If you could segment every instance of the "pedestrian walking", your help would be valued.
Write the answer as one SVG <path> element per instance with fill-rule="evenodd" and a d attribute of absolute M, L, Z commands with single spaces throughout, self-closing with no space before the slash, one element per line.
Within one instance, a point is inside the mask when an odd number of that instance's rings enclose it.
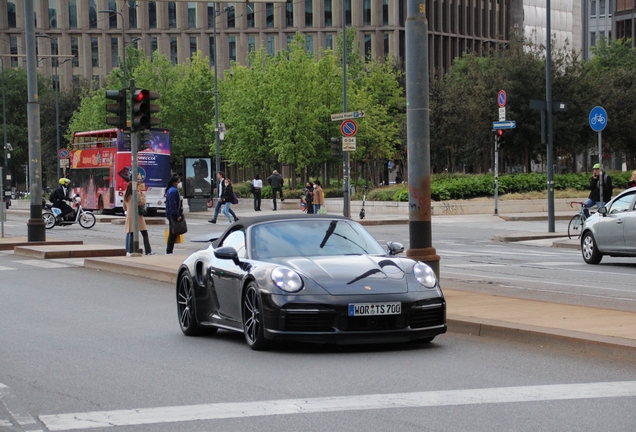
<path fill-rule="evenodd" d="M 600 170 L 600 164 L 598 163 L 593 166 L 593 175 L 590 181 L 590 193 L 587 200 L 585 202 L 585 206 L 584 212 L 586 217 L 589 217 L 589 209 L 596 205 L 599 208 L 611 200 L 612 191 L 613 189 L 611 177 Z M 600 188 L 600 181 L 603 180 L 603 194 L 602 201 L 601 203 Z"/>
<path fill-rule="evenodd" d="M 311 182 L 307 182 L 304 189 L 303 190 L 304 197 L 307 208 L 307 214 L 313 214 L 314 212 L 313 206 L 314 202 L 313 199 L 314 191 L 313 186 Z"/>
<path fill-rule="evenodd" d="M 233 191 L 232 182 L 227 178 L 223 180 L 225 184 L 224 191 L 222 199 L 223 203 L 223 207 L 222 211 L 224 215 L 228 218 L 228 224 L 233 224 L 232 219 L 230 215 L 230 205 L 234 202 L 235 196 Z M 239 219 L 234 215 L 236 222 Z"/>
<path fill-rule="evenodd" d="M 208 220 L 209 223 L 215 224 L 219 213 L 223 207 L 223 203 L 221 199 L 223 197 L 225 189 L 224 172 L 220 171 L 217 174 L 217 185 L 216 190 L 217 198 L 217 202 L 215 206 L 215 210 L 214 215 L 212 219 Z M 233 211 L 232 209 L 229 209 L 230 214 L 233 216 L 235 221 L 238 221 L 239 219 Z"/>
<path fill-rule="evenodd" d="M 252 180 L 251 189 L 254 199 L 254 211 L 261 211 L 261 192 L 263 183 L 260 177 L 260 174 L 256 174 L 254 179 Z"/>
<path fill-rule="evenodd" d="M 137 205 L 132 205 L 132 182 L 129 182 L 124 195 L 123 208 L 126 213 L 125 225 L 126 241 L 126 248 L 127 256 L 130 256 L 134 252 L 133 247 L 133 212 L 139 212 L 139 208 L 146 208 L 146 197 L 143 191 L 138 190 L 137 197 Z M 142 235 L 144 244 L 144 251 L 145 255 L 154 255 L 151 249 L 147 227 L 144 216 L 138 213 L 138 228 Z"/>
<path fill-rule="evenodd" d="M 627 186 L 627 188 L 635 187 L 636 185 L 636 171 L 635 169 L 632 173 L 632 176 L 630 181 L 628 181 Z"/>
<path fill-rule="evenodd" d="M 276 211 L 277 209 L 277 204 L 276 197 L 278 191 L 282 203 L 284 201 L 282 189 L 283 185 L 283 177 L 279 174 L 277 170 L 274 170 L 271 176 L 268 177 L 267 180 L 272 189 L 273 199 L 273 210 Z"/>
<path fill-rule="evenodd" d="M 320 181 L 315 179 L 314 184 L 313 193 L 314 213 L 318 214 L 319 211 L 324 204 L 324 193 L 321 187 Z"/>
<path fill-rule="evenodd" d="M 166 189 L 166 198 L 165 202 L 166 208 L 166 216 L 170 227 L 174 221 L 181 221 L 183 217 L 181 213 L 181 198 L 178 190 L 181 186 L 179 178 L 175 173 L 169 181 L 168 186 Z M 173 254 L 173 250 L 177 235 L 172 233 L 172 230 L 169 226 L 169 232 L 167 240 L 166 254 Z"/>

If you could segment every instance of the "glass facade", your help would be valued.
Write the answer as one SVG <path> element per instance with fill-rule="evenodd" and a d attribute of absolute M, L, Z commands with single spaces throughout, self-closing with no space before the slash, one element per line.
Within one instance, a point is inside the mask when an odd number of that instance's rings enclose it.
<path fill-rule="evenodd" d="M 74 29 L 78 28 L 77 27 L 77 0 L 69 0 L 68 5 L 69 24 L 69 28 Z"/>
<path fill-rule="evenodd" d="M 196 19 L 196 3 L 194 2 L 189 2 L 188 5 L 188 28 L 193 29 L 197 28 Z"/>
<path fill-rule="evenodd" d="M 363 0 L 363 25 L 366 26 L 370 26 L 371 24 L 371 0 Z"/>
<path fill-rule="evenodd" d="M 235 8 L 234 3 L 228 3 L 227 6 L 228 10 L 227 11 L 227 22 L 228 28 L 235 28 L 235 17 L 236 19 Z"/>
<path fill-rule="evenodd" d="M 388 5 L 389 0 L 383 0 L 382 11 L 382 24 L 386 26 L 387 25 L 389 24 L 389 3 Z M 460 14 L 461 12 L 461 7 L 460 9 Z"/>
<path fill-rule="evenodd" d="M 155 53 L 158 49 L 158 38 L 155 36 L 151 36 L 150 39 L 151 59 L 154 59 Z"/>
<path fill-rule="evenodd" d="M 273 56 L 274 56 L 276 51 L 275 48 L 275 36 L 273 35 L 268 35 L 267 40 L 267 49 L 268 55 Z"/>
<path fill-rule="evenodd" d="M 312 35 L 306 35 L 306 51 L 311 54 L 313 55 L 315 50 L 314 49 L 314 36 Z"/>
<path fill-rule="evenodd" d="M 255 38 L 254 36 L 249 36 L 248 39 L 248 52 L 254 51 L 256 49 Z"/>
<path fill-rule="evenodd" d="M 305 26 L 308 27 L 313 27 L 313 0 L 305 0 Z"/>
<path fill-rule="evenodd" d="M 132 29 L 136 29 L 137 27 L 137 8 L 136 4 L 137 2 L 133 0 L 130 0 L 128 4 L 129 24 L 129 28 Z"/>
<path fill-rule="evenodd" d="M 326 37 L 326 48 L 333 50 L 333 35 L 331 34 L 327 34 Z"/>
<path fill-rule="evenodd" d="M 332 18 L 332 0 L 324 0 L 324 15 L 325 27 L 332 27 L 333 23 Z"/>
<path fill-rule="evenodd" d="M 89 28 L 93 29 L 97 28 L 97 10 L 96 1 L 94 0 L 90 0 L 89 7 Z"/>
<path fill-rule="evenodd" d="M 73 55 L 72 64 L 73 67 L 79 67 L 79 50 L 78 37 L 71 37 L 71 55 Z"/>
<path fill-rule="evenodd" d="M 274 26 L 274 4 L 272 3 L 266 3 L 266 24 L 267 28 L 273 28 Z"/>
<path fill-rule="evenodd" d="M 255 20 L 254 3 L 247 3 L 246 5 L 247 13 L 247 17 L 246 15 L 247 21 L 247 27 L 250 28 L 254 28 L 255 26 Z"/>
<path fill-rule="evenodd" d="M 370 34 L 365 34 L 364 37 L 364 53 L 365 57 L 368 61 L 372 59 L 372 35 Z"/>
<path fill-rule="evenodd" d="M 91 56 L 92 66 L 95 67 L 99 67 L 99 38 L 97 37 L 91 37 Z"/>
<path fill-rule="evenodd" d="M 114 13 L 108 15 L 109 23 L 109 27 L 110 29 L 114 29 L 118 28 L 118 15 Z M 108 5 L 108 10 L 115 11 L 117 10 L 117 5 L 115 0 L 109 0 Z"/>
<path fill-rule="evenodd" d="M 173 36 L 171 37 L 170 38 L 170 58 L 173 65 L 176 65 L 178 62 L 178 46 L 177 37 Z"/>
<path fill-rule="evenodd" d="M 157 27 L 157 5 L 155 1 L 150 1 L 148 4 L 148 18 L 149 22 L 148 22 L 150 30 L 151 29 L 156 29 Z"/>
<path fill-rule="evenodd" d="M 343 0 L 345 9 L 346 25 L 351 27 L 352 23 L 352 13 L 351 0 Z"/>
<path fill-rule="evenodd" d="M 286 26 L 289 27 L 293 27 L 294 25 L 293 0 L 287 0 L 285 7 L 285 14 Z"/>
<path fill-rule="evenodd" d="M 53 29 L 57 28 L 57 0 L 49 0 L 48 6 L 49 24 L 49 28 Z"/>
<path fill-rule="evenodd" d="M 229 46 L 228 44 L 229 54 L 229 59 L 232 61 L 236 61 L 236 36 L 229 36 L 228 40 Z"/>
<path fill-rule="evenodd" d="M 208 2 L 207 6 L 208 22 L 208 28 L 213 28 L 214 26 L 215 13 L 214 12 L 214 2 Z"/>
<path fill-rule="evenodd" d="M 193 36 L 191 36 L 190 39 L 190 57 L 194 57 L 197 53 L 197 38 Z"/>
<path fill-rule="evenodd" d="M 7 2 L 7 6 L 8 24 L 9 28 L 16 28 L 16 0 L 10 0 L 8 1 Z"/>
<path fill-rule="evenodd" d="M 177 21 L 176 10 L 176 3 L 173 1 L 169 2 L 168 3 L 168 22 L 169 28 L 176 28 Z"/>
<path fill-rule="evenodd" d="M 111 59 L 112 67 L 118 67 L 119 65 L 119 57 L 118 52 L 119 54 L 119 49 L 118 45 L 119 38 L 115 37 L 111 37 Z"/>

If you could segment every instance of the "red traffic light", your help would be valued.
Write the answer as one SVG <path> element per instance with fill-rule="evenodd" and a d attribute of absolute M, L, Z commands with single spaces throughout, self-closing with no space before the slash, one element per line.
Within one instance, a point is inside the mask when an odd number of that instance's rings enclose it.
<path fill-rule="evenodd" d="M 497 130 L 497 134 L 500 138 L 501 137 L 504 135 L 504 130 L 500 129 Z"/>

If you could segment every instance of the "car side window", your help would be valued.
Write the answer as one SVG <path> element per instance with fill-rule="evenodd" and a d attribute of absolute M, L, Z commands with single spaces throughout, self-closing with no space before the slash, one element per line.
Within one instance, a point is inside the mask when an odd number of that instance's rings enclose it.
<path fill-rule="evenodd" d="M 609 214 L 613 214 L 627 211 L 631 209 L 631 205 L 634 194 L 630 193 L 622 196 L 618 199 L 613 202 L 609 210 Z"/>
<path fill-rule="evenodd" d="M 225 238 L 220 246 L 225 247 L 233 247 L 237 252 L 239 258 L 246 258 L 245 243 L 245 235 L 242 230 L 238 230 L 231 233 Z"/>

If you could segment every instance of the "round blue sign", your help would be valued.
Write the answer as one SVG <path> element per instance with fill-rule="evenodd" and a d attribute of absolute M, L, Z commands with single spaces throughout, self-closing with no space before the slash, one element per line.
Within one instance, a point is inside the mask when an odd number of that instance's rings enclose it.
<path fill-rule="evenodd" d="M 591 127 L 594 131 L 598 132 L 602 131 L 605 127 L 608 120 L 606 111 L 600 106 L 596 106 L 590 111 L 589 118 L 589 123 Z"/>

